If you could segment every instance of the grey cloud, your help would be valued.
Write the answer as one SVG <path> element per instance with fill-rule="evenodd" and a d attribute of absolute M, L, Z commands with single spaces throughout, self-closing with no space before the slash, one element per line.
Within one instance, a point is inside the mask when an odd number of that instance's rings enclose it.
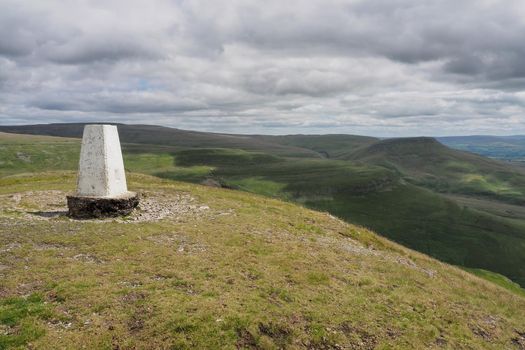
<path fill-rule="evenodd" d="M 366 1 L 349 2 L 346 6 L 330 6 L 330 2 L 314 2 L 300 10 L 291 6 L 269 14 L 254 6 L 249 8 L 236 18 L 236 23 L 223 30 L 224 41 L 237 40 L 253 46 L 299 55 L 311 53 L 318 55 L 375 55 L 410 64 L 426 61 L 441 60 L 445 62 L 444 71 L 472 75 L 483 73 L 483 78 L 492 80 L 507 79 L 523 73 L 525 51 L 521 41 L 525 34 L 525 23 L 519 13 L 515 13 L 511 5 L 524 6 L 515 1 L 505 1 L 493 2 L 468 0 L 460 2 L 454 1 L 424 1 L 404 0 L 396 1 L 370 0 Z"/>
<path fill-rule="evenodd" d="M 143 94 L 137 93 L 120 95 L 115 93 L 110 95 L 95 94 L 87 97 L 75 95 L 71 95 L 61 99 L 56 96 L 37 96 L 29 105 L 29 106 L 47 110 L 81 112 L 106 112 L 118 114 L 127 113 L 178 113 L 206 109 L 207 106 L 201 102 L 195 100 L 178 98 L 175 96 L 159 96 L 152 94 Z"/>
<path fill-rule="evenodd" d="M 30 54 L 32 46 L 29 38 L 19 37 L 23 35 L 18 35 L 14 34 L 12 38 L 3 38 L 0 41 L 0 55 L 8 57 L 18 56 Z"/>
<path fill-rule="evenodd" d="M 30 54 L 36 45 L 36 39 L 32 30 L 29 28 L 20 25 L 21 21 L 25 22 L 22 14 L 15 9 L 9 9 L 12 11 L 0 11 L 0 37 L 0 56 L 5 56 L 10 57 L 26 55 Z"/>
<path fill-rule="evenodd" d="M 225 2 L 156 0 L 146 3 L 140 0 L 70 1 L 2 0 L 0 6 L 0 123 L 108 120 L 150 123 L 217 131 L 286 133 L 334 131 L 382 135 L 468 133 L 492 130 L 496 133 L 525 131 L 525 47 L 522 43 L 525 32 L 525 5 L 519 0 L 428 0 L 347 0 L 277 1 L 233 0 Z"/>
<path fill-rule="evenodd" d="M 245 87 L 250 91 L 256 93 L 282 95 L 295 94 L 320 97 L 335 93 L 339 93 L 343 90 L 347 89 L 351 83 L 349 79 L 342 74 L 327 70 L 312 70 L 290 68 L 287 75 L 283 76 L 281 70 L 277 69 L 266 70 L 255 72 L 244 80 Z"/>
<path fill-rule="evenodd" d="M 13 57 L 20 57 L 29 56 L 37 65 L 47 61 L 63 64 L 85 64 L 100 61 L 115 61 L 124 59 L 143 58 L 148 59 L 160 57 L 162 48 L 158 39 L 154 36 L 150 36 L 147 30 L 134 29 L 134 23 L 129 23 L 118 18 L 125 15 L 125 7 L 121 8 L 123 13 L 106 11 L 93 2 L 90 8 L 85 2 L 71 1 L 66 4 L 52 0 L 47 3 L 34 1 L 20 2 L 9 0 L 5 0 L 1 3 L 0 20 L 0 56 Z M 105 22 L 100 20 L 106 16 Z"/>
<path fill-rule="evenodd" d="M 78 103 L 74 102 L 70 102 L 62 100 L 46 100 L 42 101 L 36 101 L 30 104 L 30 106 L 45 110 L 64 111 L 77 111 L 82 110 Z"/>
<path fill-rule="evenodd" d="M 474 55 L 464 55 L 464 56 L 452 59 L 447 62 L 444 66 L 445 71 L 456 74 L 469 75 L 477 75 L 483 72 L 484 64 L 482 60 L 478 57 Z"/>
<path fill-rule="evenodd" d="M 144 46 L 139 43 L 133 38 L 121 38 L 119 39 L 107 38 L 102 40 L 79 39 L 60 45 L 48 45 L 43 48 L 44 54 L 43 56 L 53 62 L 57 63 L 74 65 L 91 63 L 101 61 L 114 61 L 126 59 L 135 59 L 144 58 L 149 59 L 158 58 L 159 54 L 152 49 Z"/>

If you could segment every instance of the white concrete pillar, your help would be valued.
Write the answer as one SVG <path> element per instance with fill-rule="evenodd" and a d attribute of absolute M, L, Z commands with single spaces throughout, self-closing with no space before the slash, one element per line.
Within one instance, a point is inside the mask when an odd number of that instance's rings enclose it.
<path fill-rule="evenodd" d="M 77 189 L 77 196 L 82 197 L 90 197 L 109 198 L 118 197 L 127 194 L 127 187 L 124 166 L 118 132 L 116 126 L 108 125 L 86 125 L 84 130 L 81 149 Z"/>

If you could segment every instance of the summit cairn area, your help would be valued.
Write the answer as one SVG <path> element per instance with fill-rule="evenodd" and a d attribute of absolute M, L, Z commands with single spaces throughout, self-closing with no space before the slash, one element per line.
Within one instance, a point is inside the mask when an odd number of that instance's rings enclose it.
<path fill-rule="evenodd" d="M 73 196 L 66 196 L 69 210 L 68 216 L 82 219 L 112 217 L 128 215 L 138 206 L 139 200 L 136 193 L 128 191 L 122 155 L 117 127 L 112 125 L 86 125 L 84 129 L 80 157 L 77 187 L 77 193 Z"/>

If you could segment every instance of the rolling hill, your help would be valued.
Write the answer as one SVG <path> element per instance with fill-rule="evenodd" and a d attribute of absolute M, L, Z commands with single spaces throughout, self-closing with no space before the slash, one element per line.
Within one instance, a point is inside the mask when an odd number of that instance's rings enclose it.
<path fill-rule="evenodd" d="M 490 159 L 466 152 L 450 149 L 432 138 L 401 138 L 397 139 L 381 140 L 350 154 L 346 159 L 380 165 L 393 169 L 403 175 L 407 180 L 416 184 L 439 192 L 474 195 L 521 205 L 525 204 L 525 169 L 508 163 Z"/>
<path fill-rule="evenodd" d="M 412 139 L 382 140 L 348 135 L 242 136 L 197 133 L 200 140 L 209 136 L 201 147 L 193 132 L 174 130 L 172 137 L 154 138 L 153 128 L 146 128 L 142 137 L 130 135 L 140 134 L 142 126 L 119 126 L 122 136 L 126 167 L 130 171 L 145 173 L 167 179 L 209 184 L 214 186 L 238 189 L 298 203 L 310 208 L 327 211 L 349 222 L 368 227 L 393 240 L 452 264 L 500 273 L 525 287 L 525 212 L 520 204 L 523 200 L 522 170 L 507 164 L 447 148 L 432 139 Z M 0 149 L 11 163 L 0 167 L 0 175 L 28 171 L 56 169 L 74 170 L 78 155 L 78 145 L 56 155 L 46 149 L 52 145 L 29 143 Z M 36 126 L 16 127 L 16 130 L 34 133 L 78 136 L 80 128 L 74 124 L 75 134 L 65 124 L 58 126 Z M 0 130 L 15 131 L 10 127 L 0 127 Z M 161 128 L 166 135 L 173 129 Z M 38 163 L 38 159 L 47 159 L 45 163 Z M 27 162 L 28 155 L 35 163 Z"/>
<path fill-rule="evenodd" d="M 114 124 L 118 126 L 121 142 L 129 143 L 159 145 L 174 147 L 182 149 L 191 148 L 226 148 L 239 149 L 253 151 L 264 151 L 279 155 L 284 155 L 298 157 L 322 157 L 317 152 L 291 145 L 282 145 L 273 141 L 247 135 L 238 135 L 198 132 L 150 125 L 136 125 Z M 17 126 L 0 126 L 0 131 L 13 133 L 70 137 L 82 138 L 83 128 L 85 124 L 80 123 L 76 124 L 52 124 Z"/>

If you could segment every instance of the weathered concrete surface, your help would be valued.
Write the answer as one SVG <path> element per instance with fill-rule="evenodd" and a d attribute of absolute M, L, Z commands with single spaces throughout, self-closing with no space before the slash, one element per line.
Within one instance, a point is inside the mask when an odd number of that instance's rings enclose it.
<path fill-rule="evenodd" d="M 68 216 L 79 219 L 102 218 L 128 215 L 139 205 L 139 199 L 137 194 L 132 192 L 128 192 L 124 195 L 110 198 L 106 197 L 105 198 L 73 196 L 67 196 L 67 200 L 69 211 Z"/>
<path fill-rule="evenodd" d="M 122 155 L 117 127 L 110 125 L 86 125 L 84 129 L 79 166 L 77 189 L 76 195 L 67 197 L 69 211 L 68 215 L 75 218 L 98 218 L 128 215 L 139 204 L 139 199 L 136 193 L 128 192 Z"/>
<path fill-rule="evenodd" d="M 110 125 L 86 125 L 84 129 L 81 151 L 79 169 L 77 188 L 77 196 L 84 197 L 107 197 L 109 198 L 125 194 L 127 191 L 127 187 L 123 161 L 117 127 Z"/>

